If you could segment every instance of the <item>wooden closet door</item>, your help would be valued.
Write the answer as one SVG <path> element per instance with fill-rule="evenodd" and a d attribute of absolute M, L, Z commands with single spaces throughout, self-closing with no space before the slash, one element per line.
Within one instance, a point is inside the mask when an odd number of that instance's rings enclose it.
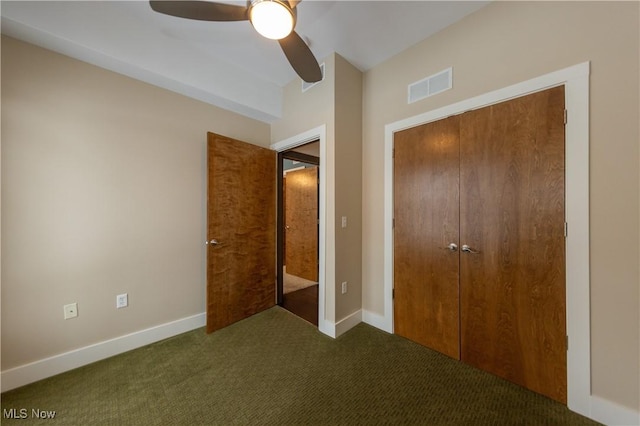
<path fill-rule="evenodd" d="M 449 118 L 399 132 L 394 135 L 394 294 L 394 329 L 395 333 L 455 358 L 459 359 L 459 261 L 458 252 L 448 249 L 449 244 L 458 244 L 459 222 L 459 116 Z"/>
<path fill-rule="evenodd" d="M 461 170 L 460 183 L 460 243 L 479 253 L 460 252 L 461 330 L 461 357 L 464 362 L 524 386 L 566 404 L 566 344 L 564 200 L 564 87 L 558 87 L 463 114 L 460 123 Z"/>

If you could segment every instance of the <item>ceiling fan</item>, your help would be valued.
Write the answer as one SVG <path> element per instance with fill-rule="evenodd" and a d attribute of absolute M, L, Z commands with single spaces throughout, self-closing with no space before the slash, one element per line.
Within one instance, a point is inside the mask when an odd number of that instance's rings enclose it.
<path fill-rule="evenodd" d="M 151 8 L 155 11 L 167 15 L 190 19 L 206 21 L 250 21 L 258 33 L 267 38 L 277 40 L 291 65 L 298 75 L 305 81 L 311 83 L 322 80 L 322 73 L 317 61 L 306 43 L 294 30 L 297 14 L 296 5 L 302 0 L 247 0 L 247 6 L 243 6 L 203 1 L 181 1 L 149 1 Z"/>

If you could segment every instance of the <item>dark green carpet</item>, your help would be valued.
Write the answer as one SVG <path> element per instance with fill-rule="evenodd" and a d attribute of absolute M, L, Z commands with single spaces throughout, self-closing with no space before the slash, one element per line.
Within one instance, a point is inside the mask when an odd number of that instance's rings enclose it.
<path fill-rule="evenodd" d="M 55 420 L 10 420 L 3 418 L 1 423 L 77 425 L 199 425 L 264 424 L 282 425 L 307 424 L 334 425 L 338 424 L 503 425 L 591 425 L 595 423 L 570 411 L 562 405 L 401 338 L 362 324 L 335 340 L 321 334 L 313 326 L 280 308 L 276 307 L 210 335 L 200 329 L 2 394 L 2 409 L 24 409 L 56 410 Z"/>

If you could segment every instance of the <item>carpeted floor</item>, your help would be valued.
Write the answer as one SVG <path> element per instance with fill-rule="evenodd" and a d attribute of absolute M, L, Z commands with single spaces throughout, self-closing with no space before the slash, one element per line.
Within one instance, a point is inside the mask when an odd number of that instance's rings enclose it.
<path fill-rule="evenodd" d="M 55 420 L 2 420 L 2 424 L 113 425 L 364 425 L 385 424 L 460 425 L 594 425 L 595 423 L 570 411 L 562 405 L 401 338 L 362 324 L 335 340 L 323 335 L 312 325 L 279 307 L 275 307 L 210 335 L 200 329 L 2 394 L 3 415 L 10 409 L 35 409 L 56 411 Z"/>

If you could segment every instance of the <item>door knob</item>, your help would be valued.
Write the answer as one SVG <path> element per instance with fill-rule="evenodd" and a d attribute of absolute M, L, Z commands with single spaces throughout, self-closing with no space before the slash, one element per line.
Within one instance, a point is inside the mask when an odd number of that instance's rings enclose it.
<path fill-rule="evenodd" d="M 463 245 L 461 250 L 464 252 L 470 253 L 473 254 L 479 254 L 480 252 L 474 250 L 469 246 L 465 244 L 466 245 Z"/>
<path fill-rule="evenodd" d="M 453 252 L 457 251 L 458 247 L 455 243 L 450 243 L 447 248 L 451 251 Z"/>
<path fill-rule="evenodd" d="M 219 242 L 215 239 L 211 239 L 210 241 L 206 241 L 205 244 L 215 245 L 219 245 Z"/>

